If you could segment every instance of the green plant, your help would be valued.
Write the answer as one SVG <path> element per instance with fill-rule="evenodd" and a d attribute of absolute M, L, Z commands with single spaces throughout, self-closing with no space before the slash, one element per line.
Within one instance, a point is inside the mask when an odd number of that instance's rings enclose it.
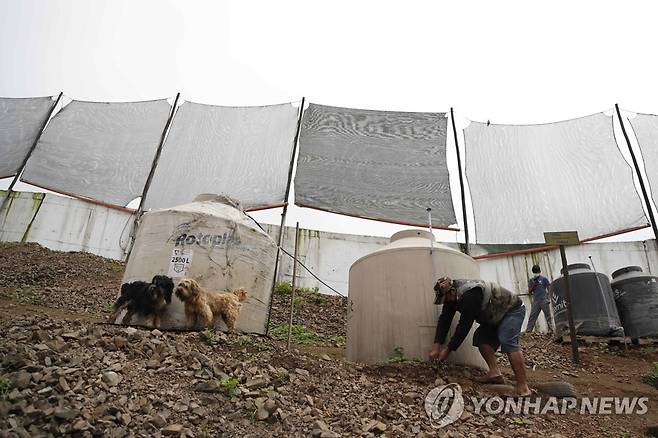
<path fill-rule="evenodd" d="M 404 363 L 408 363 L 412 361 L 404 355 L 403 348 L 401 347 L 396 347 L 395 346 L 393 355 L 386 360 L 386 363 L 389 364 Z"/>
<path fill-rule="evenodd" d="M 302 325 L 293 324 L 292 329 L 292 339 L 299 344 L 312 344 L 321 341 L 322 339 L 320 335 Z M 279 340 L 287 340 L 288 334 L 288 324 L 283 324 L 275 327 L 271 332 L 272 338 Z"/>
<path fill-rule="evenodd" d="M 199 337 L 201 341 L 208 345 L 213 345 L 217 343 L 218 342 L 214 329 L 210 328 L 207 328 L 200 332 L 199 333 Z"/>
<path fill-rule="evenodd" d="M 303 296 L 296 296 L 293 301 L 294 306 L 296 307 L 300 307 L 304 299 Z"/>
<path fill-rule="evenodd" d="M 239 384 L 239 380 L 233 376 L 229 378 L 221 379 L 220 384 L 223 389 L 225 394 L 231 398 L 232 398 L 240 394 Z"/>
<path fill-rule="evenodd" d="M 342 346 L 346 345 L 346 336 L 342 335 L 334 335 L 336 336 L 332 336 L 328 339 L 331 344 L 335 344 L 337 346 Z"/>
<path fill-rule="evenodd" d="M 284 281 L 280 281 L 275 283 L 275 293 L 277 294 L 284 295 L 288 295 L 290 294 L 292 290 L 292 286 L 290 282 Z"/>
<path fill-rule="evenodd" d="M 290 378 L 289 374 L 287 372 L 283 371 L 278 371 L 275 377 L 275 381 L 276 385 L 280 386 L 285 384 L 289 382 Z"/>
<path fill-rule="evenodd" d="M 107 303 L 103 308 L 103 312 L 106 313 L 110 314 L 111 313 L 114 311 L 114 307 L 112 303 Z"/>
<path fill-rule="evenodd" d="M 656 388 L 658 388 L 658 362 L 653 363 L 653 370 L 647 374 L 643 376 L 642 380 L 646 383 L 655 387 Z"/>
<path fill-rule="evenodd" d="M 4 398 L 10 391 L 12 387 L 12 383 L 6 376 L 2 375 L 0 375 L 0 398 Z"/>

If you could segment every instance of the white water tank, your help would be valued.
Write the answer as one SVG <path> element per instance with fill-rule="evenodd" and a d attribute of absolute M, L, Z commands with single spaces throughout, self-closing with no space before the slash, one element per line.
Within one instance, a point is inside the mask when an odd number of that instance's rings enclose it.
<path fill-rule="evenodd" d="M 458 251 L 435 242 L 433 234 L 422 230 L 406 230 L 394 234 L 387 246 L 357 260 L 350 268 L 347 328 L 347 358 L 352 361 L 366 363 L 382 363 L 394 355 L 396 348 L 401 348 L 405 357 L 426 360 L 431 348 L 441 307 L 433 304 L 435 296 L 433 286 L 439 277 L 448 276 L 454 279 L 480 279 L 479 267 L 474 259 Z M 476 348 L 472 346 L 472 335 L 477 323 L 457 351 L 452 353 L 449 358 L 450 362 L 485 368 L 486 364 Z M 459 313 L 456 313 L 447 341 L 450 337 L 458 321 Z M 430 257 L 431 245 L 433 249 Z"/>
<path fill-rule="evenodd" d="M 150 281 L 155 274 L 170 275 L 176 284 L 181 278 L 188 277 L 197 280 L 202 287 L 216 291 L 231 290 L 244 287 L 248 295 L 236 324 L 237 329 L 244 332 L 264 333 L 274 273 L 274 265 L 276 254 L 276 243 L 250 219 L 246 216 L 235 202 L 223 196 L 213 195 L 200 195 L 194 202 L 170 208 L 145 213 L 137 232 L 134 246 L 125 270 L 123 283 L 139 280 Z M 174 294 L 161 323 L 162 328 L 185 328 L 184 305 Z M 219 317 L 215 319 L 218 328 L 226 327 Z M 135 316 L 132 323 L 137 324 L 144 323 Z"/>

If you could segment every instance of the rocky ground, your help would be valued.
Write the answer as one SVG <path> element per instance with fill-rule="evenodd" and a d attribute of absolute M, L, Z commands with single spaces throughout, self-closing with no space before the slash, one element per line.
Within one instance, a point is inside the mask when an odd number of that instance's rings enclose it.
<path fill-rule="evenodd" d="M 569 345 L 556 344 L 544 335 L 531 335 L 523 338 L 532 382 L 566 380 L 574 384 L 581 396 L 643 396 L 651 398 L 649 412 L 645 416 L 523 415 L 476 415 L 469 403 L 459 421 L 438 431 L 430 425 L 422 403 L 426 395 L 434 386 L 452 381 L 461 385 L 465 398 L 493 394 L 469 379 L 479 371 L 461 367 L 406 363 L 367 366 L 346 362 L 326 340 L 344 333 L 340 301 L 320 299 L 311 304 L 300 302 L 297 323 L 317 332 L 321 337 L 317 343 L 304 343 L 287 352 L 283 343 L 261 336 L 214 333 L 179 333 L 114 326 L 104 323 L 104 309 L 113 298 L 121 277 L 120 264 L 84 254 L 50 252 L 33 244 L 0 248 L 0 436 L 254 436 L 406 436 L 411 437 L 434 436 L 509 436 L 590 436 L 615 437 L 642 436 L 648 425 L 658 423 L 658 390 L 642 382 L 642 377 L 658 359 L 656 348 L 636 347 L 629 352 L 606 346 L 582 347 L 583 366 L 573 367 L 569 360 Z M 314 324 L 315 306 L 325 306 L 324 319 L 335 317 L 336 335 Z M 283 323 L 287 306 L 275 304 L 274 320 Z M 83 287 L 86 281 L 96 278 L 95 289 Z M 25 300 L 24 288 L 33 292 Z M 22 260 L 22 267 L 9 260 Z M 73 261 L 78 267 L 65 269 Z M 30 252 L 38 258 L 39 263 L 31 259 Z M 46 275 L 38 274 L 41 264 Z"/>

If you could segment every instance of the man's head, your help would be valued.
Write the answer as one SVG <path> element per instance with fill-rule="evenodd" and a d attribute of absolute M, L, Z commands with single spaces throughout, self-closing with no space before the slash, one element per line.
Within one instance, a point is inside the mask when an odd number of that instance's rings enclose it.
<path fill-rule="evenodd" d="M 453 285 L 452 279 L 448 277 L 442 277 L 437 280 L 434 289 L 437 293 L 437 298 L 439 302 L 434 304 L 443 304 L 447 302 L 451 302 L 457 299 L 456 295 L 456 291 Z"/>
<path fill-rule="evenodd" d="M 540 274 L 541 272 L 540 266 L 535 264 L 532 268 L 532 273 L 536 275 Z"/>

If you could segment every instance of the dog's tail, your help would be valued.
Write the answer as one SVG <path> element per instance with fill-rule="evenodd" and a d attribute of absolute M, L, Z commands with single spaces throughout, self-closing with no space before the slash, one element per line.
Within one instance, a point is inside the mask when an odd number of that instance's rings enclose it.
<path fill-rule="evenodd" d="M 117 299 L 113 306 L 114 310 L 116 311 L 117 310 L 127 302 L 131 300 L 132 299 L 132 295 L 130 285 L 129 283 L 124 283 L 121 287 L 121 291 L 120 295 Z"/>

